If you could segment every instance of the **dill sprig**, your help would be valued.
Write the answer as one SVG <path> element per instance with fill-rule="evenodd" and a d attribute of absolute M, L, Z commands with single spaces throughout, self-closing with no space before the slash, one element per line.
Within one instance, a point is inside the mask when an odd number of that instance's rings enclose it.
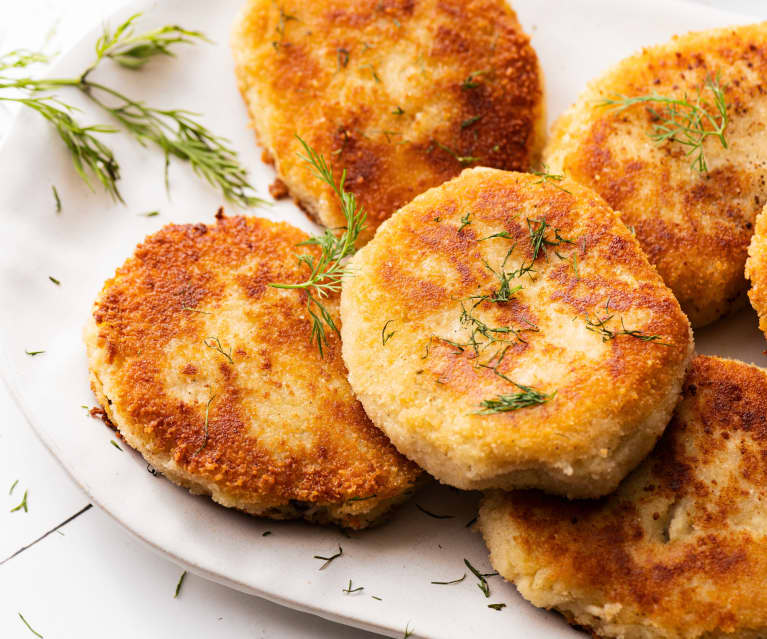
<path fill-rule="evenodd" d="M 364 590 L 364 587 L 360 587 L 352 588 L 352 580 L 350 579 L 347 587 L 342 589 L 342 593 L 343 592 L 347 594 L 350 594 L 362 591 Z"/>
<path fill-rule="evenodd" d="M 499 611 L 506 607 L 506 603 L 496 603 L 492 604 L 488 604 L 487 608 L 495 609 L 493 610 Z"/>
<path fill-rule="evenodd" d="M 442 515 L 431 512 L 424 508 L 420 505 L 416 503 L 417 509 L 430 517 L 437 519 L 451 519 L 455 517 L 452 515 Z"/>
<path fill-rule="evenodd" d="M 31 351 L 27 349 L 25 349 L 25 353 L 29 356 L 35 356 L 40 354 L 44 354 L 46 352 L 45 350 Z"/>
<path fill-rule="evenodd" d="M 218 337 L 209 336 L 202 341 L 206 346 L 215 350 L 225 357 L 229 362 L 231 364 L 233 364 L 232 353 L 232 349 L 231 345 L 227 353 L 223 348 L 222 343 Z"/>
<path fill-rule="evenodd" d="M 556 393 L 546 394 L 531 387 L 520 384 L 516 382 L 512 382 L 520 391 L 515 393 L 499 395 L 496 398 L 483 400 L 479 403 L 482 409 L 475 414 L 482 415 L 487 415 L 513 411 L 545 403 L 551 399 Z"/>
<path fill-rule="evenodd" d="M 659 341 L 662 339 L 660 335 L 651 335 L 637 329 L 626 329 L 622 315 L 620 319 L 621 330 L 617 330 L 611 329 L 606 325 L 615 317 L 615 313 L 610 314 L 609 309 L 609 304 L 610 300 L 608 299 L 605 305 L 605 316 L 592 319 L 587 316 L 585 322 L 587 330 L 597 333 L 602 337 L 602 341 L 606 342 L 621 336 L 626 336 L 634 338 L 644 342 L 651 342 L 665 346 L 670 346 L 670 344 L 665 342 Z"/>
<path fill-rule="evenodd" d="M 110 443 L 117 449 L 122 452 L 122 450 L 123 450 L 115 440 L 110 440 Z"/>
<path fill-rule="evenodd" d="M 187 570 L 183 571 L 177 583 L 174 594 L 174 598 L 178 598 L 179 595 L 182 587 L 182 585 L 187 574 Z"/>
<path fill-rule="evenodd" d="M 206 39 L 203 34 L 170 25 L 135 35 L 133 27 L 140 14 L 135 14 L 111 32 L 106 29 L 95 45 L 95 61 L 78 77 L 41 79 L 0 77 L 0 89 L 14 89 L 28 92 L 27 97 L 0 97 L 0 100 L 17 102 L 36 111 L 53 125 L 71 153 L 77 173 L 91 186 L 89 177 L 95 177 L 115 200 L 121 200 L 117 185 L 120 176 L 118 164 L 111 150 L 92 134 L 97 133 L 114 133 L 116 129 L 101 125 L 83 126 L 73 118 L 72 113 L 75 109 L 52 95 L 38 95 L 66 88 L 74 88 L 117 121 L 124 130 L 144 146 L 150 143 L 160 148 L 165 156 L 165 179 L 167 188 L 169 163 L 171 156 L 188 162 L 196 174 L 221 191 L 225 198 L 244 206 L 253 206 L 263 203 L 254 193 L 236 153 L 229 145 L 229 141 L 214 134 L 194 118 L 197 114 L 182 109 L 158 109 L 132 99 L 112 88 L 91 80 L 90 75 L 104 59 L 110 59 L 121 66 L 138 70 L 156 55 L 172 56 L 171 46 Z M 24 67 L 44 59 L 43 54 L 13 52 L 0 57 L 0 69 Z"/>
<path fill-rule="evenodd" d="M 632 97 L 622 95 L 599 102 L 598 107 L 613 107 L 621 111 L 638 104 L 646 104 L 653 121 L 653 130 L 650 136 L 656 143 L 661 144 L 667 141 L 678 143 L 687 148 L 686 156 L 693 158 L 690 167 L 702 174 L 709 171 L 703 148 L 706 139 L 713 136 L 718 139 L 722 147 L 727 149 L 728 145 L 725 135 L 729 119 L 724 92 L 718 72 L 715 78 L 707 75 L 703 85 L 699 87 L 694 98 L 690 99 L 686 93 L 681 100 L 656 94 Z M 713 97 L 713 106 L 703 99 L 703 89 L 708 89 Z M 658 109 L 649 105 L 659 105 Z"/>
<path fill-rule="evenodd" d="M 51 186 L 52 191 L 55 201 L 56 209 L 56 213 L 60 213 L 62 210 L 62 203 L 59 194 L 55 185 Z"/>
<path fill-rule="evenodd" d="M 9 490 L 8 496 L 12 495 L 15 488 L 18 485 L 19 481 L 17 478 L 12 484 Z"/>
<path fill-rule="evenodd" d="M 333 561 L 337 558 L 343 555 L 343 549 L 339 544 L 338 552 L 332 555 L 327 557 L 318 555 L 314 555 L 313 558 L 323 560 L 324 562 L 318 570 L 322 570 L 325 568 Z"/>
<path fill-rule="evenodd" d="M 10 510 L 11 513 L 19 511 L 23 509 L 26 514 L 28 511 L 28 505 L 27 500 L 28 494 L 28 490 L 25 490 L 22 500 L 18 505 Z"/>
<path fill-rule="evenodd" d="M 391 319 L 387 320 L 383 326 L 381 333 L 382 343 L 385 347 L 386 344 L 396 332 L 396 330 L 393 330 L 387 333 L 386 330 L 390 323 L 395 321 Z"/>
<path fill-rule="evenodd" d="M 462 577 L 454 580 L 448 581 L 432 581 L 429 583 L 436 585 L 449 585 L 459 583 L 465 580 L 466 576 L 465 572 Z"/>
<path fill-rule="evenodd" d="M 480 161 L 480 158 L 473 156 L 463 156 L 459 155 L 456 151 L 449 147 L 439 142 L 436 142 L 436 145 L 441 149 L 451 155 L 459 164 L 464 165 L 468 165 L 473 164 Z"/>
<path fill-rule="evenodd" d="M 41 639 L 43 639 L 43 635 L 42 635 L 32 628 L 28 621 L 25 619 L 21 612 L 18 612 L 18 615 L 27 628 L 35 635 Z"/>
<path fill-rule="evenodd" d="M 332 169 L 327 163 L 323 155 L 315 151 L 298 134 L 297 137 L 307 155 L 298 155 L 315 170 L 315 176 L 331 188 L 339 200 L 346 223 L 338 236 L 330 229 L 299 244 L 317 246 L 322 250 L 319 257 L 309 254 L 304 254 L 297 256 L 298 261 L 308 266 L 311 272 L 306 280 L 298 284 L 270 283 L 272 287 L 287 289 L 303 289 L 307 296 L 307 308 L 312 318 L 312 330 L 311 339 L 316 342 L 321 356 L 323 356 L 323 346 L 327 344 L 326 328 L 340 334 L 338 329 L 329 312 L 322 303 L 322 299 L 333 293 L 340 291 L 343 278 L 349 274 L 345 259 L 355 252 L 355 242 L 365 226 L 366 213 L 358 203 L 354 194 L 345 190 L 346 169 L 342 171 L 341 179 L 336 182 Z"/>
<path fill-rule="evenodd" d="M 477 585 L 478 587 L 486 597 L 490 596 L 489 586 L 487 582 L 486 577 L 495 576 L 500 574 L 496 572 L 486 573 L 480 573 L 467 559 L 463 559 L 466 566 L 479 581 Z"/>
<path fill-rule="evenodd" d="M 532 174 L 541 178 L 532 184 L 548 184 L 566 193 L 571 194 L 568 190 L 558 184 L 560 182 L 564 179 L 564 175 L 550 173 L 547 166 L 544 164 L 541 170 L 535 170 L 531 171 Z"/>

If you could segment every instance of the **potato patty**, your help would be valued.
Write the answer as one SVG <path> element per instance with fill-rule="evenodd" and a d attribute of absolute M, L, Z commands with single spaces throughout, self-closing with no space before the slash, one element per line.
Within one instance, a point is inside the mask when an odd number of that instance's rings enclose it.
<path fill-rule="evenodd" d="M 298 134 L 335 165 L 347 169 L 347 185 L 368 211 L 368 228 L 361 241 L 369 238 L 381 222 L 419 193 L 457 175 L 467 165 L 477 164 L 526 171 L 538 157 L 544 141 L 545 127 L 542 79 L 536 55 L 506 0 L 330 0 L 322 2 L 248 0 L 238 19 L 232 36 L 238 84 L 249 109 L 253 128 L 293 198 L 309 213 L 328 227 L 344 226 L 344 218 L 330 189 L 319 183 L 297 154 L 302 150 L 294 135 Z"/>
<path fill-rule="evenodd" d="M 488 494 L 481 507 L 479 521 L 495 568 L 535 605 L 559 610 L 573 623 L 587 627 L 597 636 L 636 639 L 756 638 L 767 636 L 767 593 L 764 588 L 767 557 L 767 371 L 736 361 L 702 356 L 695 359 L 683 385 L 683 397 L 664 436 L 649 457 L 623 483 L 617 492 L 599 501 L 570 502 L 530 491 Z"/>
<path fill-rule="evenodd" d="M 693 344 L 689 324 L 672 294 L 649 263 L 632 235 L 597 194 L 571 181 L 477 167 L 415 198 L 381 227 L 373 240 L 354 257 L 341 296 L 343 351 L 353 388 L 374 423 L 385 431 L 398 449 L 445 483 L 464 489 L 536 487 L 573 496 L 598 496 L 612 490 L 651 448 L 667 424 L 677 398 Z"/>
<path fill-rule="evenodd" d="M 298 517 L 356 528 L 365 527 L 408 494 L 420 470 L 400 455 L 371 423 L 348 385 L 338 337 L 329 333 L 323 359 L 311 339 L 311 326 L 303 291 L 271 288 L 269 282 L 301 283 L 310 269 L 295 259 L 295 245 L 308 237 L 294 227 L 257 218 L 219 216 L 215 225 L 169 225 L 145 240 L 102 289 L 85 332 L 92 388 L 105 411 L 128 443 L 169 479 L 197 493 L 210 494 L 217 503 L 277 519 Z M 338 321 L 338 296 L 326 301 L 330 315 Z"/>
<path fill-rule="evenodd" d="M 551 170 L 563 172 L 597 191 L 635 230 L 640 243 L 696 328 L 719 318 L 744 299 L 745 284 L 743 269 L 755 217 L 767 200 L 767 84 L 767 23 L 757 25 L 700 32 L 672 39 L 669 43 L 649 48 L 627 59 L 593 82 L 557 124 L 544 154 Z M 698 151 L 677 141 L 687 136 L 677 128 L 672 140 L 659 143 L 652 138 L 670 115 L 669 105 L 658 101 L 639 103 L 623 110 L 599 105 L 607 99 L 619 100 L 623 97 L 657 96 L 681 100 L 704 108 L 714 121 L 701 114 L 703 130 L 711 132 L 723 121 L 716 107 L 716 95 L 707 82 L 718 85 L 726 103 L 725 149 L 717 136 L 708 135 L 702 145 L 707 172 L 691 167 Z M 673 104 L 678 124 L 685 124 L 691 109 Z"/>
<path fill-rule="evenodd" d="M 750 280 L 751 286 L 748 293 L 751 304 L 759 318 L 759 327 L 767 336 L 767 213 L 763 210 L 756 218 L 755 231 L 748 249 L 748 258 L 746 264 L 746 277 Z"/>

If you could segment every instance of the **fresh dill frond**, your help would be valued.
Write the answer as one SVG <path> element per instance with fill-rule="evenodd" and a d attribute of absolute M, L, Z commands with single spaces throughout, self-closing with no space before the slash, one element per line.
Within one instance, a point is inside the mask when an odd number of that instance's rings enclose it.
<path fill-rule="evenodd" d="M 503 603 L 495 603 L 493 604 L 488 604 L 488 606 L 486 607 L 499 611 L 506 607 L 507 604 Z"/>
<path fill-rule="evenodd" d="M 457 233 L 461 233 L 465 227 L 470 225 L 471 223 L 470 219 L 471 213 L 472 212 L 467 212 L 460 220 L 461 224 L 458 229 Z"/>
<path fill-rule="evenodd" d="M 48 276 L 48 279 L 54 284 L 58 286 L 60 286 L 61 282 L 56 278 L 52 276 Z"/>
<path fill-rule="evenodd" d="M 171 57 L 175 55 L 170 48 L 174 44 L 194 44 L 198 41 L 211 42 L 204 34 L 198 31 L 187 30 L 177 25 L 168 25 L 136 35 L 133 27 L 135 22 L 141 17 L 142 13 L 136 13 L 121 24 L 112 32 L 105 26 L 102 34 L 97 41 L 95 47 L 97 57 L 94 67 L 104 58 L 110 58 L 121 66 L 131 69 L 140 69 L 156 55 L 162 55 Z"/>
<path fill-rule="evenodd" d="M 469 165 L 480 161 L 480 158 L 473 156 L 460 156 L 456 151 L 445 145 L 439 142 L 436 142 L 436 145 L 441 149 L 449 154 L 458 162 L 462 165 Z"/>
<path fill-rule="evenodd" d="M 488 70 L 478 70 L 470 73 L 464 81 L 460 85 L 462 89 L 466 90 L 475 88 L 481 85 L 475 80 L 482 76 L 489 74 L 491 72 Z"/>
<path fill-rule="evenodd" d="M 120 451 L 122 451 L 123 450 L 115 440 L 110 440 L 110 443 L 116 448 Z"/>
<path fill-rule="evenodd" d="M 437 519 L 451 519 L 455 517 L 452 515 L 442 515 L 431 512 L 416 503 L 416 508 L 422 512 L 430 517 Z"/>
<path fill-rule="evenodd" d="M 142 217 L 155 217 L 160 215 L 160 214 L 159 210 L 153 210 L 155 211 L 151 211 L 139 214 L 138 215 Z"/>
<path fill-rule="evenodd" d="M 483 241 L 496 238 L 507 239 L 511 240 L 514 238 L 507 231 L 503 231 L 498 233 L 493 234 L 480 239 L 477 241 Z"/>
<path fill-rule="evenodd" d="M 11 513 L 19 511 L 23 509 L 26 514 L 28 511 L 28 505 L 27 501 L 28 495 L 28 490 L 25 490 L 22 500 L 18 505 L 10 510 Z"/>
<path fill-rule="evenodd" d="M 202 341 L 206 346 L 215 350 L 225 357 L 229 362 L 231 364 L 233 364 L 232 353 L 232 349 L 231 345 L 227 353 L 223 348 L 222 343 L 218 337 L 209 336 Z"/>
<path fill-rule="evenodd" d="M 46 64 L 51 61 L 51 57 L 44 53 L 27 49 L 16 49 L 0 55 L 0 71 L 4 71 L 10 69 L 16 69 L 25 68 L 34 64 Z"/>
<path fill-rule="evenodd" d="M 616 330 L 608 327 L 608 323 L 615 317 L 615 313 L 609 314 L 609 304 L 610 300 L 608 299 L 605 305 L 605 316 L 592 319 L 587 316 L 585 322 L 587 330 L 597 333 L 602 337 L 602 341 L 606 342 L 621 336 L 626 336 L 634 338 L 644 342 L 650 342 L 665 346 L 669 346 L 671 344 L 661 341 L 661 335 L 651 335 L 636 329 L 626 329 L 622 315 L 620 319 L 621 330 Z"/>
<path fill-rule="evenodd" d="M 272 533 L 272 532 L 268 530 L 263 533 L 262 532 L 262 537 L 270 536 Z"/>
<path fill-rule="evenodd" d="M 187 570 L 184 570 L 181 575 L 177 583 L 174 594 L 174 598 L 178 598 L 179 595 L 184 581 L 187 574 Z"/>
<path fill-rule="evenodd" d="M 27 628 L 36 636 L 41 639 L 44 639 L 42 635 L 32 628 L 28 621 L 27 621 L 20 611 L 19 613 L 18 611 L 18 615 Z"/>
<path fill-rule="evenodd" d="M 8 493 L 9 496 L 12 495 L 15 488 L 18 485 L 19 481 L 17 478 L 11 485 L 11 486 Z"/>
<path fill-rule="evenodd" d="M 373 595 L 371 595 L 371 599 L 372 598 L 378 601 L 383 601 L 383 599 L 377 596 Z"/>
<path fill-rule="evenodd" d="M 646 105 L 653 122 L 653 129 L 649 136 L 657 143 L 675 142 L 687 148 L 686 156 L 693 158 L 690 167 L 702 174 L 709 171 L 703 147 L 706 138 L 715 137 L 724 149 L 728 148 L 726 132 L 729 121 L 728 108 L 718 72 L 715 78 L 707 75 L 703 85 L 698 88 L 696 96 L 691 99 L 686 94 L 680 99 L 655 94 L 631 97 L 623 95 L 601 101 L 597 107 L 610 107 L 621 111 L 638 104 Z M 703 90 L 708 88 L 713 98 L 713 106 L 703 99 Z"/>
<path fill-rule="evenodd" d="M 340 180 L 336 182 L 332 169 L 327 163 L 323 155 L 315 151 L 300 136 L 296 135 L 306 154 L 298 155 L 314 169 L 315 176 L 331 188 L 339 200 L 346 224 L 338 236 L 329 228 L 322 234 L 311 238 L 300 244 L 317 246 L 322 250 L 319 257 L 309 254 L 297 255 L 298 261 L 309 267 L 310 273 L 306 280 L 298 284 L 270 283 L 272 287 L 287 289 L 304 289 L 307 295 L 307 308 L 312 318 L 312 331 L 311 338 L 317 345 L 321 356 L 323 356 L 323 348 L 327 343 L 326 328 L 338 334 L 340 333 L 330 314 L 322 303 L 323 298 L 340 290 L 343 278 L 348 275 L 345 259 L 355 252 L 355 242 L 365 226 L 366 213 L 358 203 L 354 194 L 345 190 L 346 170 L 343 170 Z"/>
<path fill-rule="evenodd" d="M 60 213 L 62 210 L 62 203 L 56 187 L 57 186 L 53 185 L 51 187 L 52 191 L 55 201 L 56 209 L 56 213 Z"/>
<path fill-rule="evenodd" d="M 386 321 L 381 331 L 382 343 L 385 347 L 386 344 L 396 332 L 396 330 L 393 330 L 388 333 L 386 332 L 387 326 L 395 320 L 389 320 Z"/>
<path fill-rule="evenodd" d="M 350 57 L 350 53 L 347 49 L 343 48 L 338 48 L 337 51 L 338 67 L 339 69 L 347 67 Z"/>
<path fill-rule="evenodd" d="M 330 563 L 339 557 L 343 555 L 343 549 L 339 544 L 338 552 L 328 557 L 316 555 L 313 556 L 313 558 L 323 560 L 324 562 L 318 570 L 322 570 L 327 567 Z"/>
<path fill-rule="evenodd" d="M 486 597 L 490 597 L 490 591 L 489 586 L 487 582 L 486 577 L 499 575 L 497 572 L 489 573 L 480 573 L 468 560 L 464 558 L 464 562 L 466 566 L 479 581 L 477 585 L 478 587 Z"/>
<path fill-rule="evenodd" d="M 27 349 L 25 349 L 25 353 L 29 356 L 35 356 L 40 354 L 44 354 L 46 352 L 45 350 L 31 351 Z"/>
<path fill-rule="evenodd" d="M 448 581 L 432 581 L 429 583 L 436 585 L 449 585 L 459 583 L 465 580 L 466 576 L 465 572 L 462 577 L 454 580 Z"/>
<path fill-rule="evenodd" d="M 494 414 L 513 411 L 542 404 L 550 400 L 556 393 L 547 394 L 530 387 L 514 382 L 512 382 L 520 391 L 515 393 L 499 395 L 496 398 L 483 400 L 480 403 L 481 410 L 474 414 L 483 415 Z"/>
<path fill-rule="evenodd" d="M 352 580 L 350 579 L 347 587 L 342 589 L 342 593 L 343 592 L 347 594 L 350 594 L 362 591 L 364 590 L 364 587 L 362 587 L 352 588 Z"/>
<path fill-rule="evenodd" d="M 564 179 L 564 175 L 550 173 L 547 166 L 543 165 L 542 169 L 531 171 L 532 174 L 541 178 L 532 184 L 548 184 L 566 193 L 570 194 L 570 191 L 557 184 Z"/>

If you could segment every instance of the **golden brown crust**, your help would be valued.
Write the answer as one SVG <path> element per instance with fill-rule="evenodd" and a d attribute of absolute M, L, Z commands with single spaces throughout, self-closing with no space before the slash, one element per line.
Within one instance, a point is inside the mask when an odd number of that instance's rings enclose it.
<path fill-rule="evenodd" d="M 694 326 L 702 326 L 716 319 L 742 301 L 745 284 L 742 274 L 754 220 L 767 198 L 764 149 L 767 144 L 767 85 L 763 82 L 767 69 L 767 23 L 694 33 L 672 39 L 668 44 L 648 48 L 625 60 L 589 86 L 576 103 L 559 121 L 544 154 L 553 171 L 563 171 L 599 192 L 634 230 L 649 258 L 679 300 Z M 706 79 L 718 75 L 725 92 L 729 122 L 726 129 L 727 150 L 712 136 L 703 144 L 709 171 L 701 174 L 690 168 L 691 160 L 682 144 L 672 142 L 659 145 L 650 138 L 654 122 L 652 112 L 640 104 L 622 111 L 597 106 L 602 100 L 625 96 L 658 95 L 693 100 Z M 711 104 L 713 94 L 705 88 L 701 96 Z"/>
<path fill-rule="evenodd" d="M 748 251 L 745 273 L 751 284 L 748 294 L 752 306 L 759 316 L 759 328 L 767 335 L 767 213 L 763 210 L 756 219 L 755 232 L 751 240 Z"/>
<path fill-rule="evenodd" d="M 366 513 L 409 490 L 419 470 L 396 452 L 382 433 L 371 424 L 347 383 L 337 335 L 330 334 L 323 360 L 311 340 L 311 326 L 302 291 L 271 288 L 269 282 L 300 283 L 309 271 L 295 259 L 296 245 L 307 236 L 293 227 L 256 218 L 218 216 L 215 225 L 169 225 L 147 239 L 106 284 L 95 305 L 87 337 L 94 390 L 103 396 L 109 415 L 130 442 L 148 456 L 166 461 L 168 474 L 231 505 L 246 504 L 251 512 L 266 512 L 300 501 L 305 508 L 342 506 L 343 524 L 361 528 Z M 338 317 L 337 295 L 325 303 L 334 318 Z M 209 401 L 207 436 L 204 415 Z"/>
<path fill-rule="evenodd" d="M 689 325 L 673 296 L 646 259 L 634 238 L 599 196 L 569 180 L 544 183 L 539 176 L 478 168 L 417 197 L 380 228 L 375 238 L 354 257 L 342 295 L 344 354 L 353 387 L 375 424 L 384 429 L 398 448 L 441 480 L 463 488 L 529 485 L 576 495 L 598 495 L 610 490 L 655 442 L 672 412 L 692 345 Z M 557 395 L 542 405 L 494 415 L 478 415 L 482 401 L 519 390 L 492 370 L 505 347 L 509 346 L 496 370 L 515 382 Z M 478 298 L 500 289 L 499 271 L 514 272 L 534 259 L 531 232 L 546 220 L 545 241 L 530 273 L 510 278 L 509 287 L 524 287 L 502 304 Z M 481 333 L 475 334 L 479 349 L 470 340 L 475 325 L 466 312 L 490 328 L 500 327 L 495 344 Z M 636 330 L 644 339 L 623 334 L 610 340 L 588 323 L 609 317 L 604 326 L 611 331 Z M 386 321 L 393 336 L 382 344 Z M 380 383 L 380 370 L 389 371 L 386 385 Z"/>
<path fill-rule="evenodd" d="M 481 509 L 480 524 L 491 551 L 494 566 L 536 604 L 559 609 L 602 636 L 675 638 L 763 636 L 767 629 L 767 595 L 762 583 L 767 570 L 767 531 L 764 507 L 767 489 L 767 371 L 735 361 L 702 356 L 695 359 L 683 386 L 683 397 L 671 423 L 655 450 L 624 482 L 614 495 L 592 502 L 571 502 L 531 492 L 489 495 Z"/>
<path fill-rule="evenodd" d="M 341 227 L 345 222 L 334 196 L 296 155 L 302 150 L 294 135 L 299 134 L 335 166 L 347 170 L 347 188 L 356 194 L 368 213 L 368 227 L 363 239 L 369 239 L 380 223 L 417 194 L 458 174 L 466 164 L 478 164 L 526 171 L 542 149 L 544 130 L 543 86 L 537 58 L 515 15 L 504 0 L 334 0 L 323 2 L 249 0 L 238 19 L 232 38 L 237 77 L 259 141 L 270 151 L 279 174 L 296 200 L 327 227 Z"/>

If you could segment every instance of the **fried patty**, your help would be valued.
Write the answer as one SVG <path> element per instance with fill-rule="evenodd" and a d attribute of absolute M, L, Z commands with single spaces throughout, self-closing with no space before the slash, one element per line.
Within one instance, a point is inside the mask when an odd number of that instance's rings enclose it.
<path fill-rule="evenodd" d="M 751 285 L 748 294 L 752 306 L 759 316 L 759 328 L 767 335 L 767 213 L 763 210 L 756 219 L 755 232 L 751 240 L 748 251 L 749 256 L 746 263 L 746 276 L 750 281 Z"/>
<path fill-rule="evenodd" d="M 361 240 L 369 239 L 380 223 L 419 193 L 459 174 L 463 167 L 476 164 L 525 171 L 539 158 L 545 135 L 543 82 L 536 54 L 506 0 L 331 0 L 320 2 L 248 0 L 238 18 L 233 32 L 233 49 L 239 88 L 246 102 L 257 138 L 267 151 L 292 197 L 310 214 L 328 227 L 344 227 L 346 223 L 331 189 L 319 182 L 297 153 L 302 152 L 296 133 L 335 166 L 346 169 L 346 186 L 366 208 L 369 225 Z"/>
<path fill-rule="evenodd" d="M 635 230 L 641 246 L 678 299 L 695 328 L 719 318 L 744 300 L 745 284 L 743 269 L 755 218 L 767 199 L 767 83 L 767 23 L 692 33 L 629 57 L 592 83 L 558 122 L 545 152 L 547 165 L 596 190 Z M 703 130 L 710 132 L 722 121 L 715 105 L 714 91 L 706 85 L 707 79 L 715 83 L 718 76 L 726 105 L 725 149 L 718 137 L 708 134 L 702 146 L 707 172 L 691 167 L 697 156 L 696 148 L 677 142 L 686 135 L 677 129 L 672 139 L 659 143 L 652 138 L 669 115 L 669 106 L 661 102 L 639 103 L 624 109 L 601 105 L 604 100 L 655 95 L 700 104 L 713 119 L 711 123 L 702 114 Z M 676 105 L 676 122 L 684 125 L 691 109 Z"/>
<path fill-rule="evenodd" d="M 558 610 L 574 623 L 590 628 L 596 636 L 629 639 L 757 638 L 767 636 L 767 593 L 764 588 L 767 560 L 767 371 L 737 361 L 701 356 L 695 358 L 683 386 L 683 395 L 673 419 L 655 450 L 621 485 L 617 492 L 599 501 L 570 502 L 530 491 L 488 494 L 481 507 L 479 521 L 495 568 L 535 605 Z"/>
<path fill-rule="evenodd" d="M 147 239 L 105 285 L 96 302 L 85 333 L 92 387 L 99 401 L 127 442 L 170 480 L 229 507 L 276 519 L 295 518 L 356 528 L 366 527 L 409 493 L 420 470 L 402 457 L 370 422 L 347 382 L 339 338 L 329 330 L 323 359 L 313 341 L 304 291 L 272 288 L 268 283 L 297 283 L 305 280 L 310 270 L 295 259 L 296 245 L 308 236 L 291 226 L 262 219 L 218 216 L 216 224 L 169 225 Z M 331 316 L 338 323 L 338 295 L 324 302 Z M 301 252 L 315 251 L 315 247 L 301 247 Z"/>
<path fill-rule="evenodd" d="M 677 399 L 692 346 L 690 326 L 673 295 L 648 262 L 634 237 L 596 193 L 571 181 L 477 167 L 415 198 L 381 227 L 373 240 L 354 257 L 341 296 L 343 351 L 353 388 L 374 423 L 385 431 L 397 448 L 440 480 L 463 489 L 537 487 L 571 496 L 598 496 L 612 490 L 654 445 L 667 423 Z"/>

